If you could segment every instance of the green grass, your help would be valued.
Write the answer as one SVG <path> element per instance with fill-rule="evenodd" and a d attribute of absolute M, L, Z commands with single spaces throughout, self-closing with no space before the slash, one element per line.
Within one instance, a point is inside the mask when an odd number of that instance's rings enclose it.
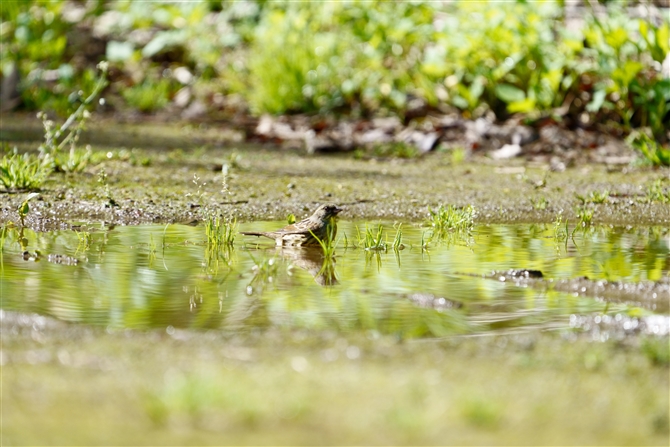
<path fill-rule="evenodd" d="M 458 208 L 452 205 L 445 206 L 441 205 L 436 211 L 428 207 L 429 216 L 428 223 L 434 229 L 434 235 L 441 238 L 449 233 L 465 233 L 469 232 L 473 229 L 476 213 L 475 208 L 471 205 L 462 208 Z"/>
<path fill-rule="evenodd" d="M 665 203 L 670 203 L 670 189 L 665 190 L 663 186 L 663 180 L 659 178 L 655 180 L 648 185 L 646 189 L 646 193 L 645 200 L 650 203 L 656 202 Z"/>
<path fill-rule="evenodd" d="M 362 247 L 366 250 L 371 251 L 383 251 L 387 250 L 387 244 L 384 239 L 384 234 L 382 225 L 378 225 L 376 231 L 374 231 L 366 225 L 365 230 L 363 234 L 361 234 L 359 229 L 357 226 L 358 240 L 358 246 Z"/>
<path fill-rule="evenodd" d="M 155 112 L 161 110 L 167 106 L 173 89 L 172 82 L 166 79 L 161 79 L 157 81 L 146 80 L 129 88 L 123 90 L 122 95 L 130 106 L 142 112 L 147 113 Z"/>
<path fill-rule="evenodd" d="M 404 246 L 402 243 L 402 239 L 403 235 L 402 230 L 402 224 L 398 224 L 392 245 L 392 248 L 395 252 L 404 248 Z"/>
<path fill-rule="evenodd" d="M 548 204 L 548 200 L 543 196 L 542 196 L 537 199 L 531 199 L 531 203 L 534 209 L 539 210 L 544 210 L 546 209 Z"/>
<path fill-rule="evenodd" d="M 234 243 L 238 229 L 237 223 L 235 219 L 231 220 L 227 220 L 219 216 L 209 215 L 205 220 L 205 231 L 207 239 L 207 246 L 213 251 L 219 251 L 220 249 L 232 247 Z"/>
<path fill-rule="evenodd" d="M 594 212 L 593 208 L 582 207 L 577 208 L 577 218 L 579 222 L 577 227 L 583 227 L 583 228 L 591 226 L 593 218 Z"/>
<path fill-rule="evenodd" d="M 53 165 L 51 157 L 41 157 L 29 153 L 19 154 L 16 149 L 9 154 L 5 154 L 0 161 L 0 182 L 7 191 L 27 191 L 39 189 L 42 184 L 53 171 Z"/>
<path fill-rule="evenodd" d="M 102 62 L 98 64 L 99 72 L 95 85 L 91 94 L 82 100 L 79 106 L 65 121 L 62 125 L 58 126 L 43 112 L 38 113 L 44 128 L 44 142 L 39 147 L 39 155 L 33 155 L 26 153 L 19 155 L 16 149 L 11 153 L 3 155 L 0 165 L 0 182 L 6 190 L 37 190 L 54 170 L 65 172 L 73 172 L 80 171 L 86 167 L 91 159 L 91 151 L 88 146 L 84 151 L 77 148 L 77 144 L 86 122 L 90 117 L 89 107 L 107 85 L 107 72 L 108 66 L 106 62 Z M 62 150 L 69 145 L 69 151 L 67 155 L 63 155 Z"/>
<path fill-rule="evenodd" d="M 394 142 L 390 143 L 376 144 L 372 150 L 374 155 L 379 157 L 400 158 L 404 158 L 408 159 L 417 157 L 421 155 L 420 151 L 414 146 L 405 142 Z"/>
<path fill-rule="evenodd" d="M 339 239 L 337 242 L 335 239 L 335 233 L 336 229 L 335 225 L 331 223 L 327 227 L 326 237 L 324 239 L 320 239 L 317 235 L 310 231 L 311 235 L 315 238 L 321 248 L 322 248 L 324 257 L 333 259 L 332 258 L 334 255 L 336 246 L 338 245 Z"/>
<path fill-rule="evenodd" d="M 579 194 L 575 194 L 575 196 L 581 203 L 583 205 L 587 203 L 600 204 L 606 203 L 609 199 L 610 191 L 606 189 L 602 191 L 592 191 L 586 196 Z"/>
<path fill-rule="evenodd" d="M 630 146 L 641 153 L 641 154 L 648 163 L 655 166 L 670 166 L 670 147 L 661 145 L 661 144 L 642 131 L 638 131 L 630 134 L 626 141 Z M 670 85 L 667 86 L 670 90 Z"/>
<path fill-rule="evenodd" d="M 557 216 L 553 226 L 554 234 L 554 241 L 559 242 L 566 241 L 569 235 L 568 226 L 568 222 L 567 218 L 563 224 L 563 216 L 560 211 Z"/>

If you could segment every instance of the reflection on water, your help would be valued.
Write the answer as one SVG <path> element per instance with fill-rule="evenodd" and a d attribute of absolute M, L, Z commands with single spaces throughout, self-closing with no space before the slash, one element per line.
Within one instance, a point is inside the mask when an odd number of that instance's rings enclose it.
<path fill-rule="evenodd" d="M 607 316 L 612 318 L 659 314 L 667 321 L 667 305 L 664 309 L 638 308 L 632 303 L 603 301 L 592 297 L 500 281 L 486 277 L 492 270 L 539 269 L 549 281 L 582 277 L 631 283 L 667 280 L 669 269 L 669 236 L 660 229 L 592 229 L 576 233 L 568 243 L 556 239 L 551 225 L 479 226 L 467 241 L 431 242 L 427 250 L 421 249 L 425 229 L 403 225 L 403 250 L 370 252 L 352 245 L 358 223 L 340 222 L 339 235 L 347 234 L 347 247 L 341 238 L 334 258 L 325 259 L 319 250 L 278 249 L 265 241 L 238 236 L 232 249 L 214 253 L 208 249 L 203 228 L 178 225 L 123 227 L 82 232 L 64 231 L 45 233 L 6 231 L 3 244 L 1 297 L 3 309 L 47 315 L 66 321 L 122 328 L 172 327 L 191 328 L 218 328 L 238 331 L 272 326 L 342 331 L 369 330 L 406 337 L 438 336 L 533 328 L 572 328 L 575 317 Z M 278 228 L 281 222 L 252 223 L 253 229 Z M 384 227 L 392 240 L 395 230 L 389 225 Z"/>

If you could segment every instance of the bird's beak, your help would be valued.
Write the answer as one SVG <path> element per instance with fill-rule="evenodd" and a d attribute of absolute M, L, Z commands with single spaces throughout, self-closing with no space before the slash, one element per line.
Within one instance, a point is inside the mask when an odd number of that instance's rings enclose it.
<path fill-rule="evenodd" d="M 333 214 L 336 215 L 340 212 L 344 210 L 341 208 L 336 208 L 333 210 Z"/>

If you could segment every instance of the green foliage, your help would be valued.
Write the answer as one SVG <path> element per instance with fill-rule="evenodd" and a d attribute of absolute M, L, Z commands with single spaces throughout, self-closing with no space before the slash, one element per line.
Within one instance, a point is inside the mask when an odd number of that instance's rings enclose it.
<path fill-rule="evenodd" d="M 670 347 L 667 338 L 653 338 L 649 337 L 644 339 L 641 344 L 642 351 L 645 355 L 654 365 L 667 367 L 670 363 Z"/>
<path fill-rule="evenodd" d="M 333 224 L 329 224 L 327 227 L 326 237 L 324 239 L 320 239 L 317 235 L 310 231 L 311 235 L 314 237 L 323 250 L 324 258 L 332 259 L 334 256 L 335 247 L 336 247 L 339 241 L 335 241 L 335 234 L 336 228 Z"/>
<path fill-rule="evenodd" d="M 3 155 L 0 161 L 0 182 L 7 191 L 12 191 L 35 190 L 39 188 L 53 170 L 52 160 L 48 156 L 42 157 L 30 153 L 19 154 L 16 148 L 11 153 Z"/>
<path fill-rule="evenodd" d="M 404 246 L 402 243 L 402 224 L 398 224 L 396 231 L 396 232 L 392 245 L 393 250 L 396 251 L 400 250 L 404 248 Z"/>
<path fill-rule="evenodd" d="M 642 153 L 646 160 L 655 166 L 670 166 L 670 147 L 664 147 L 652 138 L 644 131 L 634 131 L 629 136 L 626 141 L 632 147 Z"/>
<path fill-rule="evenodd" d="M 566 218 L 564 226 L 563 221 L 563 217 L 562 212 L 559 212 L 554 223 L 553 229 L 554 231 L 554 241 L 559 242 L 566 241 L 568 237 L 569 233 L 568 228 L 568 222 Z"/>
<path fill-rule="evenodd" d="M 151 113 L 163 109 L 168 104 L 174 89 L 173 83 L 169 80 L 165 79 L 161 79 L 157 81 L 152 81 L 146 80 L 140 83 L 122 91 L 122 96 L 130 106 L 144 113 Z"/>
<path fill-rule="evenodd" d="M 378 225 L 375 232 L 366 225 L 365 227 L 365 231 L 362 235 L 357 226 L 358 238 L 358 245 L 369 251 L 387 251 L 387 245 L 384 239 L 383 230 L 382 225 Z"/>
<path fill-rule="evenodd" d="M 428 224 L 433 227 L 434 235 L 441 237 L 451 233 L 468 233 L 473 229 L 476 212 L 473 206 L 469 205 L 463 208 L 458 208 L 452 205 L 445 207 L 441 204 L 438 209 L 434 211 L 430 207 L 428 208 L 429 216 Z"/>
<path fill-rule="evenodd" d="M 606 14 L 584 13 L 583 27 L 566 27 L 562 2 L 389 2 L 376 0 L 345 2 L 183 2 L 179 3 L 141 2 L 77 3 L 79 17 L 73 18 L 71 2 L 7 2 L 2 11 L 2 73 L 7 76 L 15 66 L 20 71 L 23 103 L 29 109 L 53 109 L 64 115 L 76 106 L 80 96 L 64 94 L 76 85 L 90 91 L 95 83 L 95 71 L 81 61 L 82 45 L 92 28 L 107 42 L 106 55 L 118 73 L 111 90 L 124 98 L 127 105 L 147 113 L 164 108 L 179 87 L 173 75 L 178 67 L 194 74 L 191 93 L 218 109 L 223 94 L 227 103 L 255 113 L 331 113 L 358 116 L 398 114 L 403 117 L 415 104 L 456 107 L 470 118 L 493 112 L 499 119 L 518 112 L 534 117 L 550 115 L 573 122 L 581 120 L 611 130 L 627 132 L 636 127 L 649 127 L 656 141 L 666 142 L 670 104 L 670 80 L 663 78 L 658 67 L 669 51 L 670 20 L 632 19 L 624 6 L 609 1 Z M 104 12 L 112 13 L 117 19 L 111 25 Z"/>
<path fill-rule="evenodd" d="M 211 251 L 216 252 L 220 251 L 224 247 L 232 248 L 237 232 L 237 224 L 236 220 L 225 220 L 218 216 L 210 215 L 205 219 L 205 227 L 207 239 L 207 244 Z"/>
<path fill-rule="evenodd" d="M 598 204 L 602 204 L 607 202 L 609 198 L 609 190 L 604 190 L 602 191 L 591 191 L 586 197 L 579 194 L 575 195 L 578 200 L 583 204 L 588 203 Z"/>
<path fill-rule="evenodd" d="M 531 199 L 531 203 L 534 209 L 539 210 L 545 210 L 548 204 L 548 200 L 543 196 L 538 197 L 540 198 L 535 199 Z"/>
<path fill-rule="evenodd" d="M 595 78 L 593 98 L 586 108 L 590 112 L 598 112 L 602 116 L 615 115 L 626 130 L 630 130 L 633 125 L 650 127 L 657 138 L 662 139 L 668 112 L 670 108 L 667 102 L 670 98 L 670 81 L 662 78 L 659 71 L 655 69 L 652 62 L 662 63 L 668 51 L 668 32 L 670 21 L 666 21 L 657 28 L 653 23 L 640 20 L 631 20 L 626 10 L 617 5 L 608 8 L 607 18 L 600 18 L 595 14 L 587 15 L 587 25 L 583 33 L 588 47 L 583 50 L 584 59 L 591 64 L 585 71 Z"/>
<path fill-rule="evenodd" d="M 420 154 L 419 150 L 413 145 L 403 142 L 394 142 L 390 143 L 377 144 L 373 149 L 374 156 L 384 157 L 403 158 L 414 158 L 419 156 Z"/>
<path fill-rule="evenodd" d="M 657 179 L 647 186 L 646 195 L 646 201 L 651 203 L 653 202 L 670 203 L 670 190 L 665 191 L 662 184 L 662 179 Z"/>
<path fill-rule="evenodd" d="M 577 208 L 577 217 L 579 221 L 578 226 L 585 228 L 591 226 L 593 218 L 594 210 L 591 208 L 583 207 Z"/>
<path fill-rule="evenodd" d="M 28 215 L 30 213 L 30 209 L 29 202 L 40 194 L 37 193 L 29 193 L 20 205 L 18 206 L 17 211 L 19 215 L 21 222 L 22 227 L 25 226 L 25 219 Z"/>
<path fill-rule="evenodd" d="M 108 176 L 103 166 L 98 172 L 98 178 L 97 180 L 102 189 L 102 197 L 106 200 L 105 206 L 114 207 L 118 206 L 118 203 L 113 199 L 110 187 L 108 181 Z"/>
<path fill-rule="evenodd" d="M 85 168 L 91 160 L 92 153 L 89 146 L 83 151 L 77 147 L 81 133 L 85 128 L 86 121 L 91 117 L 88 109 L 107 85 L 107 77 L 108 65 L 105 61 L 98 64 L 99 73 L 92 91 L 88 97 L 82 97 L 80 105 L 67 119 L 62 125 L 56 126 L 54 122 L 48 118 L 46 113 L 41 112 L 37 115 L 42 121 L 44 129 L 44 142 L 39 146 L 40 158 L 44 160 L 51 160 L 54 169 L 61 172 L 77 172 Z M 69 151 L 66 156 L 61 152 L 69 144 Z M 83 95 L 82 91 L 78 92 Z"/>

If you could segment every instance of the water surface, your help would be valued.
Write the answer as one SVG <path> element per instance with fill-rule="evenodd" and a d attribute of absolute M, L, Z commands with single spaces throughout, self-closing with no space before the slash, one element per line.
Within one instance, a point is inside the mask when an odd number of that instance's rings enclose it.
<path fill-rule="evenodd" d="M 232 248 L 214 251 L 208 246 L 203 226 L 157 225 L 108 228 L 89 226 L 79 231 L 36 232 L 12 230 L 6 232 L 2 256 L 2 309 L 41 314 L 69 322 L 117 328 L 215 329 L 243 331 L 280 327 L 341 332 L 365 331 L 407 338 L 494 333 L 508 331 L 571 329 L 579 321 L 613 322 L 650 317 L 658 327 L 652 330 L 668 333 L 667 296 L 642 296 L 637 300 L 614 300 L 555 290 L 552 282 L 580 278 L 630 284 L 668 281 L 670 252 L 668 232 L 658 228 L 591 228 L 575 232 L 567 241 L 557 237 L 552 225 L 501 225 L 477 226 L 472 234 L 435 238 L 423 249 L 420 244 L 430 234 L 427 228 L 406 224 L 402 226 L 404 250 L 390 249 L 397 228 L 385 223 L 389 249 L 380 251 L 364 250 L 356 235 L 365 231 L 365 222 L 340 222 L 335 257 L 325 259 L 319 250 L 276 249 L 270 240 L 238 235 Z M 541 270 L 545 280 L 540 287 L 492 278 L 490 272 L 512 269 Z M 241 225 L 240 230 L 279 228 L 284 222 L 258 222 Z"/>

